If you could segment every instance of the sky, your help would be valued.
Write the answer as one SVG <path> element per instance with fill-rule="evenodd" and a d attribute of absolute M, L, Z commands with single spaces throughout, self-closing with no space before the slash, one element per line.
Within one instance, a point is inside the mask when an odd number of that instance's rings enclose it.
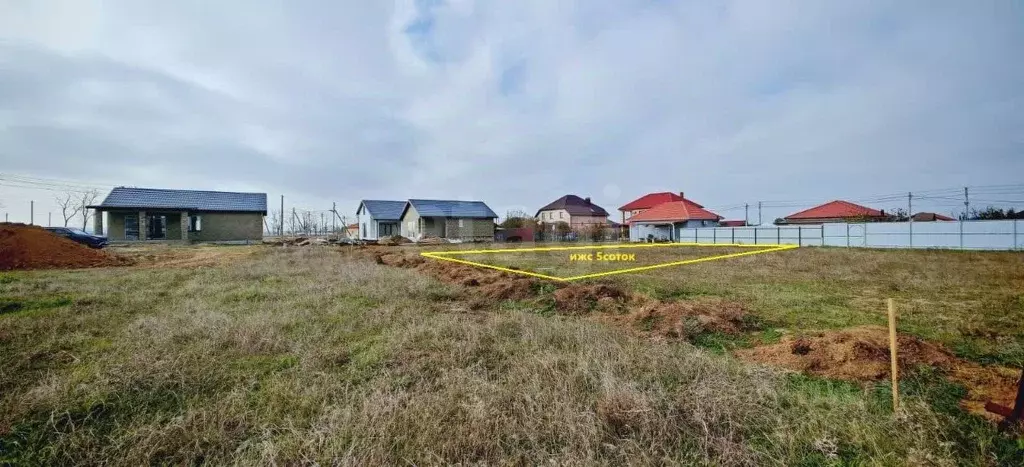
<path fill-rule="evenodd" d="M 94 187 L 128 186 L 267 192 L 274 207 L 284 194 L 287 209 L 327 210 L 336 202 L 341 215 L 352 217 L 360 199 L 482 199 L 501 215 L 511 209 L 534 210 L 567 193 L 588 196 L 610 211 L 650 191 L 677 191 L 729 218 L 744 218 L 743 203 L 766 202 L 764 222 L 831 199 L 866 200 L 875 209 L 906 206 L 899 194 L 917 190 L 945 195 L 916 205 L 947 213 L 960 205 L 958 186 L 1008 186 L 990 190 L 992 201 L 1024 201 L 1024 3 L 1017 1 L 755 1 L 592 0 L 204 1 L 0 0 L 0 202 L 12 221 L 29 221 L 29 200 L 36 200 L 36 223 L 44 223 L 57 193 L 10 182 L 9 175 L 61 180 Z"/>

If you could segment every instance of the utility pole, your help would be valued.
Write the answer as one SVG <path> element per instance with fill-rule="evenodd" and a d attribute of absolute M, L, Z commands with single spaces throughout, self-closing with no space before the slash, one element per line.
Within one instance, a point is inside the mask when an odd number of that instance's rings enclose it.
<path fill-rule="evenodd" d="M 760 200 L 758 203 L 758 225 L 762 225 L 762 203 Z"/>
<path fill-rule="evenodd" d="M 969 194 L 968 187 L 964 187 L 964 196 L 965 200 L 964 202 L 965 208 L 965 212 L 964 216 L 965 220 L 969 220 L 970 218 L 969 198 Z"/>
<path fill-rule="evenodd" d="M 52 227 L 52 212 L 48 212 L 48 227 Z"/>
<path fill-rule="evenodd" d="M 30 202 L 30 225 L 34 225 L 34 200 L 33 200 L 31 201 Z"/>
<path fill-rule="evenodd" d="M 326 226 L 324 213 L 322 211 L 321 213 L 321 218 L 320 229 L 325 230 L 326 230 Z"/>
<path fill-rule="evenodd" d="M 337 220 L 336 202 L 332 202 L 332 233 L 337 233 L 337 225 L 336 218 Z"/>
<path fill-rule="evenodd" d="M 909 245 L 912 249 L 913 245 L 913 224 L 912 201 L 912 193 L 908 191 L 908 211 L 907 213 L 908 217 Z"/>
<path fill-rule="evenodd" d="M 279 235 L 282 236 L 284 235 L 284 197 L 285 196 L 281 195 L 280 206 L 280 218 Z"/>
<path fill-rule="evenodd" d="M 749 225 L 749 204 L 745 203 L 745 220 L 744 225 Z"/>

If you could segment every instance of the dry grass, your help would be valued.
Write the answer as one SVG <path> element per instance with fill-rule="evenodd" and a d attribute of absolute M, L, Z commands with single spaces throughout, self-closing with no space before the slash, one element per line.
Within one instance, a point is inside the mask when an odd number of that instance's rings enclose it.
<path fill-rule="evenodd" d="M 456 286 L 444 285 L 416 272 L 352 260 L 328 248 L 270 250 L 212 267 L 15 273 L 0 276 L 0 294 L 21 306 L 0 316 L 0 461 L 29 464 L 266 463 L 418 464 L 475 463 L 514 464 L 722 464 L 735 465 L 857 463 L 886 465 L 1006 462 L 992 446 L 999 438 L 988 428 L 962 432 L 952 418 L 911 395 L 901 416 L 891 417 L 883 396 L 854 386 L 789 377 L 682 344 L 654 343 L 587 319 L 537 315 L 526 310 L 503 308 L 467 312 Z M 659 284 L 646 284 L 657 294 Z"/>

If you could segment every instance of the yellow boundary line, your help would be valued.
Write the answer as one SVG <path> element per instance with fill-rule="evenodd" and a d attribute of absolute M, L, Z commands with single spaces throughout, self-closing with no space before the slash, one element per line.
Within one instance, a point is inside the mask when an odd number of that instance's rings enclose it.
<path fill-rule="evenodd" d="M 477 250 L 421 252 L 421 256 L 429 258 L 474 266 L 550 280 L 563 282 L 650 270 L 655 269 L 759 254 L 798 248 L 798 245 L 765 245 L 731 244 L 677 243 L 675 244 L 652 244 L 560 247 Z M 764 248 L 756 251 L 751 251 L 657 264 L 653 265 L 575 276 L 565 278 L 546 275 L 529 271 L 508 268 L 450 257 L 456 255 L 496 253 L 505 253 L 599 249 L 665 247 L 674 247 L 677 246 L 702 246 Z"/>

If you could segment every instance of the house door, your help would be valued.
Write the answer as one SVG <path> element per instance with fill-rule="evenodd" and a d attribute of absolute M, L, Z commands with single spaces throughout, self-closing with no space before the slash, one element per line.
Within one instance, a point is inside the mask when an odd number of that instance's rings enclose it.
<path fill-rule="evenodd" d="M 147 215 L 147 239 L 166 239 L 166 216 L 158 215 Z"/>
<path fill-rule="evenodd" d="M 139 233 L 138 216 L 134 214 L 130 214 L 124 216 L 124 225 L 125 233 L 124 238 L 127 240 L 139 240 Z"/>

